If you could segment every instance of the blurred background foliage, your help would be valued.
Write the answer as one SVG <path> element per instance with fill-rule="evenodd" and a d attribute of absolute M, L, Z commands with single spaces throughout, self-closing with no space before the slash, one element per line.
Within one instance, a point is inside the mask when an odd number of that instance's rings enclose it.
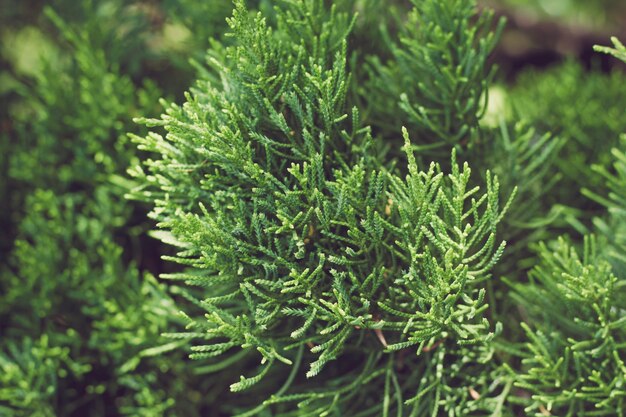
<path fill-rule="evenodd" d="M 146 219 L 146 208 L 123 197 L 132 184 L 125 175 L 126 168 L 139 157 L 125 133 L 145 134 L 132 117 L 159 115 L 159 97 L 177 100 L 191 84 L 212 38 L 221 39 L 233 4 L 228 0 L 0 0 L 0 416 L 100 416 L 219 415 L 217 409 L 235 398 L 198 367 L 189 367 L 180 343 L 162 339 L 160 334 L 178 327 L 173 299 L 175 295 L 153 277 L 166 271 L 160 257 L 167 251 L 147 235 L 152 226 Z M 591 169 L 593 163 L 609 169 L 612 159 L 608 151 L 618 143 L 619 132 L 626 132 L 626 82 L 624 72 L 608 63 L 612 61 L 591 51 L 591 44 L 606 44 L 610 34 L 626 39 L 626 2 L 619 0 L 486 0 L 482 3 L 510 21 L 492 59 L 500 66 L 486 121 L 498 127 L 522 118 L 534 127 L 537 138 L 550 131 L 566 141 L 556 165 L 564 179 L 550 198 L 565 207 L 584 207 L 572 216 L 579 232 L 587 231 L 600 205 L 582 195 L 581 188 L 604 196 L 602 169 Z M 365 1 L 354 39 L 384 57 L 388 50 L 368 37 L 382 18 L 401 20 L 407 2 L 397 0 L 382 7 L 375 1 Z M 271 0 L 249 1 L 250 6 L 271 12 Z"/>

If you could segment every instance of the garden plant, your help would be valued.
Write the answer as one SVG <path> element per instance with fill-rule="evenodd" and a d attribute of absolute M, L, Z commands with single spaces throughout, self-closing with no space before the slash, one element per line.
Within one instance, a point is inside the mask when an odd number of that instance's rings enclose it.
<path fill-rule="evenodd" d="M 615 36 L 594 52 L 598 59 L 611 56 L 615 70 L 586 67 L 572 58 L 549 68 L 524 69 L 512 82 L 502 78 L 493 57 L 507 22 L 473 0 L 367 0 L 185 1 L 55 0 L 31 17 L 16 4 L 7 7 L 5 21 L 27 19 L 4 32 L 0 93 L 4 100 L 0 139 L 0 416 L 264 416 L 410 417 L 626 416 L 626 49 Z"/>

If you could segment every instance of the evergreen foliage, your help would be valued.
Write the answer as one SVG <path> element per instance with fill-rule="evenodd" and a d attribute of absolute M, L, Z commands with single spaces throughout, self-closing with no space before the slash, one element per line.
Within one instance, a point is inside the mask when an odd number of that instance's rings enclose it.
<path fill-rule="evenodd" d="M 376 55 L 371 58 L 370 80 L 364 94 L 378 96 L 377 100 L 369 101 L 372 108 L 371 123 L 378 128 L 393 132 L 397 132 L 397 126 L 406 125 L 419 141 L 419 145 L 414 145 L 421 154 L 445 155 L 451 146 L 467 148 L 476 140 L 479 121 L 487 107 L 487 90 L 496 69 L 487 65 L 487 60 L 497 41 L 504 22 L 500 20 L 494 28 L 492 13 L 486 12 L 477 16 L 475 1 L 460 0 L 439 2 L 423 1 L 412 1 L 414 6 L 402 28 L 398 41 L 388 41 L 393 57 L 383 64 Z"/>
<path fill-rule="evenodd" d="M 490 388 L 485 380 L 476 381 L 484 400 L 472 400 L 466 388 L 440 381 L 443 366 L 485 368 L 492 351 L 488 347 L 493 328 L 482 314 L 486 310 L 484 282 L 505 248 L 495 237 L 496 227 L 507 209 L 499 207 L 499 180 L 487 173 L 485 194 L 470 185 L 469 166 L 459 167 L 453 155 L 450 174 L 444 174 L 436 163 L 420 172 L 406 129 L 404 150 L 409 161 L 407 178 L 377 167 L 382 166 L 368 128 L 362 126 L 357 108 L 346 108 L 346 37 L 354 23 L 349 16 L 314 0 L 276 8 L 276 28 L 269 28 L 262 16 L 251 16 L 240 2 L 228 24 L 238 43 L 210 55 L 211 79 L 197 83 L 183 106 L 171 105 L 162 119 L 144 120 L 148 125 L 165 127 L 167 137 L 153 133 L 144 138 L 134 137 L 141 149 L 161 154 L 159 159 L 146 161 L 147 172 L 139 166 L 132 172 L 145 185 L 135 195 L 157 203 L 152 215 L 167 232 L 161 236 L 181 249 L 174 260 L 193 269 L 165 277 L 210 290 L 209 298 L 201 291 L 190 291 L 188 296 L 204 311 L 204 317 L 189 317 L 189 333 L 173 333 L 170 337 L 195 339 L 193 359 L 234 357 L 241 350 L 260 356 L 259 371 L 233 382 L 230 389 L 236 392 L 251 388 L 286 366 L 292 366 L 294 375 L 305 374 L 318 387 L 312 394 L 292 386 L 293 376 L 260 407 L 296 401 L 301 414 L 348 413 L 355 395 L 385 379 L 386 390 L 407 401 L 384 405 L 382 412 L 436 413 L 439 408 L 458 416 L 488 400 Z M 338 374 L 351 382 L 335 393 L 332 388 L 338 381 L 322 377 L 331 360 L 350 361 L 355 355 L 374 369 L 389 368 L 384 374 L 365 372 L 357 365 Z M 425 371 L 418 384 L 397 374 L 388 364 L 395 362 L 395 351 L 408 351 L 418 355 L 405 361 Z M 277 405 L 274 413 L 293 413 L 293 406 Z"/>
<path fill-rule="evenodd" d="M 583 190 L 583 193 L 605 206 L 608 210 L 608 216 L 596 218 L 594 222 L 598 234 L 608 241 L 608 256 L 616 271 L 619 271 L 621 277 L 626 271 L 626 258 L 624 255 L 626 247 L 626 155 L 626 136 L 622 136 L 620 146 L 612 150 L 614 162 L 611 170 L 599 165 L 594 167 L 597 172 L 603 176 L 610 191 L 607 196 L 602 196 L 588 190 Z"/>
<path fill-rule="evenodd" d="M 174 398 L 189 393 L 186 383 L 189 379 L 182 352 L 156 357 L 182 344 L 168 344 L 159 334 L 180 322 L 172 298 L 156 280 L 136 267 L 143 253 L 124 253 L 123 246 L 140 244 L 132 217 L 142 214 L 122 200 L 128 182 L 122 175 L 135 154 L 124 131 L 135 128 L 131 120 L 133 115 L 157 112 L 155 102 L 162 93 L 151 82 L 137 87 L 128 73 L 121 74 L 122 63 L 130 68 L 128 45 L 104 29 L 111 21 L 93 16 L 80 27 L 69 25 L 49 7 L 44 14 L 57 31 L 59 50 L 47 56 L 64 56 L 72 59 L 45 60 L 16 89 L 22 98 L 12 105 L 11 136 L 3 137 L 3 148 L 12 139 L 10 156 L 3 167 L 6 177 L 6 196 L 10 210 L 11 233 L 3 234 L 3 261 L 0 270 L 0 312 L 2 379 L 0 387 L 0 416 L 125 415 L 163 416 L 174 407 Z M 141 31 L 141 19 L 132 17 L 118 21 L 118 31 Z M 184 411 L 184 406 L 178 410 L 187 415 L 194 415 L 199 411 Z M 121 7 L 119 3 L 108 3 L 112 8 Z M 178 375 L 170 380 L 165 374 Z"/>
<path fill-rule="evenodd" d="M 545 226 L 553 222 L 564 210 L 548 198 L 559 181 L 555 165 L 564 142 L 560 137 L 536 129 L 524 114 L 511 121 L 502 109 L 502 114 L 489 114 L 490 121 L 485 120 L 491 95 L 489 88 L 496 69 L 487 61 L 498 40 L 505 21 L 494 22 L 492 12 L 477 13 L 475 1 L 447 2 L 414 2 L 414 7 L 395 40 L 384 30 L 382 32 L 394 56 L 382 63 L 378 55 L 369 57 L 369 79 L 365 80 L 366 87 L 362 93 L 368 97 L 375 96 L 377 100 L 368 100 L 368 122 L 385 141 L 393 143 L 397 126 L 406 125 L 416 138 L 412 146 L 417 152 L 417 159 L 425 164 L 434 159 L 447 168 L 447 154 L 452 147 L 480 173 L 490 171 L 500 174 L 503 196 L 509 196 L 517 189 L 518 203 L 512 206 L 513 213 L 504 219 L 508 226 L 502 231 L 503 238 L 514 243 L 511 253 L 545 236 Z M 516 253 L 517 257 L 523 259 L 525 255 Z"/>
<path fill-rule="evenodd" d="M 609 264 L 599 252 L 595 237 L 586 238 L 582 257 L 563 239 L 538 248 L 542 261 L 531 271 L 529 284 L 515 285 L 516 292 L 515 297 L 528 315 L 527 321 L 533 325 L 522 323 L 528 339 L 525 356 L 522 362 L 527 369 L 517 382 L 518 386 L 532 393 L 532 401 L 525 411 L 535 411 L 539 416 L 543 412 L 566 416 L 622 416 L 625 410 L 623 385 L 626 368 L 623 360 L 625 335 L 623 280 L 614 275 Z"/>
<path fill-rule="evenodd" d="M 522 75 L 512 95 L 516 99 L 511 103 L 516 114 L 530 121 L 535 128 L 542 132 L 552 132 L 568 142 L 561 150 L 552 172 L 563 179 L 558 182 L 561 186 L 553 190 L 551 199 L 562 204 L 597 212 L 598 207 L 586 207 L 580 204 L 580 194 L 575 191 L 588 187 L 597 191 L 606 190 L 603 178 L 590 167 L 595 164 L 606 166 L 612 162 L 610 151 L 618 142 L 620 133 L 626 131 L 626 86 L 623 81 L 623 74 L 617 71 L 609 75 L 594 71 L 586 72 L 578 63 L 568 62 L 547 71 L 532 71 Z"/>
<path fill-rule="evenodd" d="M 490 59 L 504 25 L 472 0 L 377 1 L 373 0 L 185 1 L 55 0 L 23 38 L 45 39 L 48 50 L 32 67 L 14 56 L 8 84 L 0 92 L 9 104 L 0 121 L 1 222 L 0 251 L 0 416 L 451 416 L 623 416 L 625 412 L 626 140 L 624 74 L 587 71 L 571 61 L 548 71 L 526 71 L 513 86 L 493 84 L 497 72 Z M 596 49 L 626 61 L 625 47 L 614 38 L 613 46 Z M 195 72 L 197 80 L 188 93 L 180 93 Z"/>
<path fill-rule="evenodd" d="M 613 37 L 612 40 L 614 48 L 608 47 L 596 46 L 594 49 L 597 51 L 611 54 L 625 62 L 626 62 L 626 48 L 617 38 Z"/>
<path fill-rule="evenodd" d="M 608 208 L 608 216 L 596 218 L 594 222 L 601 239 L 593 235 L 585 235 L 582 255 L 565 237 L 546 244 L 539 244 L 536 249 L 541 261 L 530 271 L 529 283 L 513 283 L 514 292 L 513 298 L 523 308 L 524 322 L 522 326 L 527 336 L 522 360 L 524 371 L 516 385 L 530 392 L 532 401 L 524 411 L 543 415 L 584 416 L 624 415 L 625 410 L 623 386 L 626 368 L 624 364 L 624 278 L 624 233 L 626 200 L 623 195 L 626 182 L 626 168 L 623 150 L 616 148 L 612 151 L 613 171 L 602 165 L 595 165 L 594 169 L 605 182 L 610 191 L 607 198 L 588 190 L 582 192 Z"/>

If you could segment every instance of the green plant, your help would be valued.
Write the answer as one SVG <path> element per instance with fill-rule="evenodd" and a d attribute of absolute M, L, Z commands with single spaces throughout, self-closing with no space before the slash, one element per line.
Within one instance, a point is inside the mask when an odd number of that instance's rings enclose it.
<path fill-rule="evenodd" d="M 517 85 L 512 93 L 512 105 L 515 114 L 526 119 L 537 129 L 542 132 L 551 132 L 568 142 L 560 151 L 561 155 L 555 162 L 553 174 L 562 177 L 560 189 L 553 190 L 552 199 L 562 204 L 588 210 L 593 215 L 599 207 L 581 203 L 581 196 L 578 190 L 588 188 L 601 192 L 606 192 L 605 180 L 590 167 L 595 164 L 606 166 L 612 162 L 610 150 L 617 145 L 620 133 L 626 131 L 626 118 L 623 111 L 626 106 L 626 88 L 623 82 L 623 73 L 616 71 L 609 75 L 593 70 L 586 73 L 581 65 L 575 62 L 569 62 L 546 71 L 530 71 L 521 75 Z"/>
<path fill-rule="evenodd" d="M 193 359 L 209 361 L 208 368 L 232 379 L 231 392 L 248 391 L 246 405 L 224 407 L 236 415 L 338 415 L 441 414 L 462 416 L 472 413 L 510 414 L 517 403 L 537 412 L 562 409 L 584 414 L 595 401 L 602 412 L 622 407 L 612 388 L 619 386 L 619 374 L 605 383 L 596 381 L 601 369 L 590 359 L 596 353 L 581 349 L 579 375 L 568 384 L 551 374 L 580 341 L 568 333 L 565 317 L 589 321 L 587 340 L 620 322 L 621 313 L 612 294 L 601 297 L 595 286 L 611 291 L 617 280 L 606 263 L 596 266 L 594 249 L 581 262 L 562 241 L 562 255 L 543 245 L 524 265 L 536 265 L 528 283 L 509 281 L 517 292 L 513 300 L 530 314 L 547 314 L 558 323 L 536 331 L 525 325 L 526 350 L 498 337 L 501 326 L 486 318 L 499 313 L 485 301 L 502 297 L 501 285 L 490 273 L 505 248 L 495 240 L 496 226 L 505 218 L 504 232 L 523 248 L 547 235 L 553 221 L 567 212 L 555 206 L 544 181 L 582 152 L 565 148 L 565 141 L 500 117 L 497 127 L 481 126 L 490 71 L 484 64 L 497 36 L 489 32 L 490 16 L 481 16 L 471 28 L 467 25 L 474 13 L 473 2 L 425 2 L 416 4 L 387 65 L 372 56 L 368 72 L 347 73 L 348 64 L 361 51 L 347 48 L 355 20 L 349 17 L 349 2 L 327 8 L 320 0 L 283 3 L 275 8 L 272 27 L 260 14 L 253 16 L 239 1 L 229 22 L 233 41 L 210 51 L 206 75 L 187 96 L 185 105 L 170 105 L 161 119 L 142 119 L 142 123 L 167 131 L 134 138 L 140 149 L 157 155 L 131 171 L 141 185 L 132 196 L 156 204 L 151 216 L 159 223 L 161 239 L 179 248 L 178 255 L 167 258 L 187 267 L 184 272 L 163 276 L 186 285 L 178 290 L 198 309 L 187 314 L 188 331 L 168 334 L 172 339 L 192 339 Z M 471 181 L 467 163 L 459 168 L 456 153 L 480 166 L 491 166 L 506 179 L 505 195 L 515 195 L 517 184 L 524 201 L 499 207 L 500 181 L 489 172 Z M 357 107 L 350 107 L 356 77 L 366 77 L 367 93 L 379 98 L 366 106 L 364 122 Z M 416 127 L 417 145 L 404 128 L 404 165 L 391 136 L 404 119 Z M 260 363 L 237 381 L 232 370 L 216 363 L 255 359 Z M 558 328 L 560 340 L 548 354 L 555 364 L 542 357 L 544 333 Z M 420 171 L 426 158 L 440 157 L 452 149 L 452 161 L 441 160 L 451 173 L 445 174 L 437 162 Z M 567 304 L 577 291 L 581 302 L 589 302 L 589 310 L 570 310 Z M 509 396 L 513 383 L 533 394 L 529 401 Z M 518 280 L 515 258 L 498 269 Z M 520 378 L 509 372 L 514 356 L 523 358 Z M 572 285 L 555 286 L 554 280 L 566 272 L 572 276 Z M 572 210 L 568 221 L 585 230 Z M 382 147 L 372 135 L 386 137 L 391 143 Z M 486 194 L 477 194 L 479 182 L 486 183 Z M 600 163 L 607 160 L 606 150 L 598 149 Z M 608 358 L 618 357 L 619 340 Z M 562 267 L 553 260 L 569 256 Z M 557 174 L 551 185 L 563 184 Z M 587 389 L 598 393 L 574 395 Z"/>
<path fill-rule="evenodd" d="M 165 415 L 174 409 L 174 398 L 190 391 L 184 386 L 191 376 L 185 376 L 184 352 L 166 354 L 182 343 L 169 344 L 159 334 L 177 324 L 173 300 L 148 272 L 139 269 L 140 253 L 124 252 L 123 246 L 137 245 L 139 239 L 132 227 L 133 217 L 143 218 L 140 209 L 124 202 L 123 195 L 128 186 L 121 174 L 134 157 L 130 143 L 122 130 L 133 129 L 132 115 L 156 112 L 155 98 L 161 94 L 152 82 L 136 86 L 129 75 L 121 73 L 122 48 L 114 43 L 106 51 L 91 19 L 82 29 L 70 25 L 51 9 L 45 9 L 46 16 L 56 29 L 58 52 L 48 54 L 46 60 L 15 88 L 21 97 L 12 104 L 9 135 L 2 136 L 4 150 L 12 139 L 10 156 L 3 167 L 5 196 L 14 210 L 10 211 L 11 233 L 1 235 L 4 249 L 0 269 L 0 356 L 3 376 L 0 385 L 0 416 L 133 415 Z M 121 19 L 118 28 L 133 31 L 126 19 Z M 169 383 L 162 373 L 166 371 L 179 376 Z M 191 416 L 183 403 L 177 409 Z"/>
<path fill-rule="evenodd" d="M 574 248 L 563 239 L 553 242 L 550 246 L 542 245 L 538 248 L 542 262 L 532 270 L 529 284 L 514 285 L 516 292 L 515 297 L 528 315 L 527 322 L 522 324 L 528 337 L 527 350 L 523 363 L 526 370 L 521 376 L 518 386 L 532 393 L 532 401 L 525 411 L 547 412 L 565 416 L 576 416 L 623 415 L 625 407 L 623 385 L 626 368 L 623 361 L 625 332 L 623 292 L 624 282 L 612 273 L 610 265 L 599 252 L 594 236 L 585 241 L 584 255 L 580 257 Z"/>
<path fill-rule="evenodd" d="M 371 110 L 369 115 L 372 125 L 386 133 L 397 132 L 398 126 L 405 125 L 418 142 L 412 146 L 421 154 L 442 156 L 446 154 L 451 146 L 463 149 L 470 147 L 478 138 L 479 121 L 486 110 L 488 87 L 496 70 L 486 63 L 499 37 L 505 20 L 500 20 L 492 32 L 493 16 L 488 12 L 477 15 L 475 2 L 460 0 L 440 2 L 412 1 L 414 7 L 400 32 L 399 41 L 387 41 L 393 57 L 383 64 L 376 55 L 370 58 L 370 78 L 362 94 L 376 96 L 376 100 L 367 100 Z"/>
<path fill-rule="evenodd" d="M 190 267 L 186 272 L 164 276 L 193 286 L 186 294 L 205 314 L 189 318 L 189 332 L 173 334 L 169 337 L 195 339 L 192 358 L 221 360 L 259 355 L 259 370 L 231 382 L 231 391 L 244 391 L 261 382 L 278 390 L 245 416 L 269 408 L 282 415 L 350 414 L 356 397 L 385 388 L 376 409 L 383 413 L 436 414 L 439 407 L 455 415 L 485 407 L 495 396 L 487 379 L 463 375 L 474 368 L 488 375 L 493 327 L 485 317 L 485 281 L 504 248 L 495 238 L 496 226 L 507 210 L 499 207 L 499 180 L 487 173 L 485 194 L 470 186 L 469 166 L 459 167 L 453 155 L 450 174 L 444 174 L 436 163 L 420 172 L 406 129 L 404 151 L 408 160 L 406 178 L 383 167 L 367 127 L 362 126 L 357 108 L 346 108 L 346 40 L 354 20 L 316 0 L 276 8 L 276 28 L 270 28 L 261 16 L 252 17 L 239 1 L 229 24 L 237 42 L 210 57 L 209 64 L 216 75 L 194 87 L 183 106 L 170 105 L 164 117 L 142 121 L 166 129 L 167 137 L 153 133 L 144 138 L 134 137 L 140 148 L 160 155 L 132 172 L 143 186 L 133 195 L 157 203 L 152 215 L 165 231 L 159 235 L 181 249 L 174 261 Z M 411 367 L 410 376 L 400 375 L 395 366 L 400 359 Z M 468 386 L 481 393 L 475 398 L 468 394 Z M 454 369 L 452 374 L 441 373 L 444 366 Z"/>
<path fill-rule="evenodd" d="M 544 71 L 527 71 L 512 84 L 494 84 L 497 74 L 490 57 L 504 25 L 472 0 L 377 1 L 373 0 L 184 1 L 56 0 L 29 20 L 18 6 L 12 16 L 33 26 L 3 30 L 0 90 L 8 105 L 0 118 L 0 191 L 3 195 L 0 276 L 0 416 L 382 416 L 515 417 L 525 415 L 611 416 L 624 414 L 624 274 L 626 270 L 626 144 L 624 74 L 589 71 L 572 62 Z M 598 48 L 623 59 L 623 46 L 614 39 L 614 48 Z M 198 81 L 182 94 L 195 70 Z"/>
<path fill-rule="evenodd" d="M 609 209 L 608 216 L 597 217 L 593 221 L 600 239 L 593 235 L 585 235 L 582 256 L 573 244 L 564 238 L 535 247 L 541 259 L 530 273 L 529 283 L 511 283 L 515 291 L 513 298 L 522 309 L 525 322 L 522 326 L 528 339 L 522 350 L 523 373 L 516 385 L 530 392 L 532 401 L 526 408 L 527 412 L 534 411 L 539 415 L 552 414 L 574 416 L 624 415 L 625 410 L 623 385 L 626 368 L 623 360 L 626 334 L 624 324 L 625 313 L 624 296 L 624 234 L 626 201 L 623 190 L 626 183 L 626 169 L 623 138 L 620 148 L 614 148 L 611 153 L 614 161 L 612 169 L 599 164 L 592 167 L 609 189 L 608 198 L 584 188 L 582 193 Z"/>

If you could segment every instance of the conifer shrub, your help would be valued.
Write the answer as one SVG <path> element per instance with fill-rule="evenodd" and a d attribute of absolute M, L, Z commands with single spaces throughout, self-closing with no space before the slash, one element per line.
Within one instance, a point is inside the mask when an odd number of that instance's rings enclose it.
<path fill-rule="evenodd" d="M 490 58 L 505 24 L 470 0 L 424 0 L 402 1 L 340 0 L 128 2 L 104 0 L 69 3 L 57 0 L 44 13 L 54 49 L 41 66 L 14 77 L 8 129 L 0 130 L 2 221 L 9 232 L 0 236 L 0 416 L 523 416 L 624 416 L 625 409 L 626 152 L 624 74 L 585 71 L 575 63 L 522 74 L 515 85 L 497 84 L 497 70 Z M 626 61 L 626 49 L 615 38 L 613 47 L 596 48 Z M 187 93 L 178 90 L 195 70 L 197 80 Z"/>

